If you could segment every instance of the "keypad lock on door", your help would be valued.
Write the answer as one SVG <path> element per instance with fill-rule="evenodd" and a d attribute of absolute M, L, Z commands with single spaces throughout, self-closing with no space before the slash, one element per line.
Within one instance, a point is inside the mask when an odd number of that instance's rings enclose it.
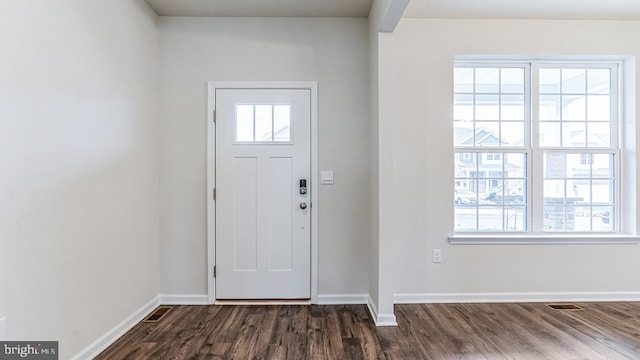
<path fill-rule="evenodd" d="M 307 194 L 307 180 L 305 179 L 300 179 L 299 184 L 299 193 L 302 195 Z"/>

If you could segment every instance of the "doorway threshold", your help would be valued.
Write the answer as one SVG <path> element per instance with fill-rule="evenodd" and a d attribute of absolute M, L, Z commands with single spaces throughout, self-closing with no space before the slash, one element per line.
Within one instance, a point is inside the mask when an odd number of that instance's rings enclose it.
<path fill-rule="evenodd" d="M 311 299 L 258 299 L 254 300 L 240 299 L 226 299 L 222 300 L 216 300 L 213 305 L 311 305 Z"/>

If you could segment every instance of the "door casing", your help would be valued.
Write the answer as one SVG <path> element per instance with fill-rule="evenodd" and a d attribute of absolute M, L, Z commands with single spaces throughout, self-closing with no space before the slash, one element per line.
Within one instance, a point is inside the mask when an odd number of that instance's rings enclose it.
<path fill-rule="evenodd" d="M 318 303 L 318 219 L 318 158 L 317 103 L 317 82 L 313 81 L 261 82 L 231 81 L 208 81 L 207 132 L 207 263 L 208 303 L 212 304 L 216 302 L 214 270 L 215 265 L 216 223 L 216 210 L 214 197 L 216 162 L 215 144 L 216 138 L 214 117 L 216 106 L 215 99 L 216 89 L 306 89 L 311 91 L 311 114 L 310 118 L 311 146 L 311 162 L 310 166 L 311 172 L 311 206 L 310 210 L 311 222 L 311 257 L 310 261 L 311 267 L 311 303 Z"/>

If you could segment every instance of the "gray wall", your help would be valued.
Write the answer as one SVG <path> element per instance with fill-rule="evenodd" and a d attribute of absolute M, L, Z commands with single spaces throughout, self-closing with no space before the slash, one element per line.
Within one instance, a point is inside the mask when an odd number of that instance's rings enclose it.
<path fill-rule="evenodd" d="M 6 335 L 9 340 L 60 340 L 60 359 L 69 359 L 156 297 L 159 292 L 159 126 L 157 106 L 158 43 L 155 14 L 141 1 L 119 0 L 70 0 L 44 1 L 3 0 L 0 4 L 0 163 L 0 317 L 6 317 Z"/>
<path fill-rule="evenodd" d="M 368 199 L 369 195 L 368 44 L 367 19 L 345 19 L 183 18 L 161 17 L 160 21 L 161 53 L 162 124 L 161 149 L 161 252 L 162 292 L 166 294 L 202 295 L 207 293 L 206 268 L 206 169 L 206 135 L 207 81 L 318 81 L 319 169 L 332 169 L 335 173 L 335 186 L 321 185 L 319 191 L 319 295 L 368 293 Z"/>
<path fill-rule="evenodd" d="M 640 256 L 640 245 L 448 245 L 447 237 L 453 233 L 453 174 L 452 79 L 454 55 L 551 55 L 621 55 L 640 56 L 640 44 L 630 34 L 640 33 L 640 22 L 633 21 L 441 20 L 403 19 L 384 51 L 393 55 L 392 77 L 380 84 L 381 88 L 393 89 L 386 99 L 394 104 L 394 132 L 384 134 L 394 138 L 394 167 L 380 168 L 395 178 L 394 194 L 396 218 L 381 220 L 394 222 L 395 294 L 419 295 L 417 299 L 438 300 L 476 294 L 484 296 L 565 296 L 627 298 L 640 296 L 640 279 L 637 275 Z M 623 181 L 623 196 L 627 212 L 626 228 L 635 235 L 637 194 L 636 188 L 637 166 L 628 163 Z M 638 123 L 635 113 L 627 112 L 625 131 L 626 156 L 635 154 L 637 147 L 637 127 L 626 125 Z M 441 247 L 444 261 L 440 264 L 431 263 L 431 250 Z M 626 83 L 638 81 L 636 73 L 627 73 Z M 627 104 L 639 102 L 636 94 L 627 100 Z M 404 186 L 418 181 L 419 186 Z"/>

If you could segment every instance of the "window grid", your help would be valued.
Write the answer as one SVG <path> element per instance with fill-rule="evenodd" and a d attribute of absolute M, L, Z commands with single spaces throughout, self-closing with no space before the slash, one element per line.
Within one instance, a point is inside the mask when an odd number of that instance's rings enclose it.
<path fill-rule="evenodd" d="M 476 167 L 474 176 L 461 176 L 457 162 L 455 179 L 456 193 L 462 184 L 475 191 L 475 203 L 456 203 L 456 232 L 593 232 L 619 232 L 619 167 L 620 159 L 618 145 L 618 101 L 617 64 L 612 63 L 596 64 L 577 64 L 529 62 L 525 64 L 456 63 L 456 69 L 473 69 L 473 80 L 477 80 L 476 69 L 500 68 L 498 84 L 502 84 L 502 68 L 524 67 L 524 139 L 516 146 L 505 146 L 502 123 L 506 122 L 502 117 L 502 86 L 496 93 L 498 97 L 498 141 L 487 147 L 477 143 L 478 128 L 491 120 L 477 119 L 476 102 L 478 86 L 473 82 L 473 117 L 459 117 L 461 112 L 456 109 L 461 103 L 458 95 L 470 93 L 462 91 L 454 83 L 454 127 L 471 122 L 474 140 L 470 143 L 458 136 L 454 138 L 456 159 L 468 159 L 472 154 Z M 549 122 L 583 124 L 584 141 L 580 146 L 569 146 L 565 143 L 547 144 L 540 135 L 543 130 L 540 125 L 544 123 L 543 95 L 557 95 L 561 98 L 557 103 L 562 104 L 563 96 L 582 95 L 584 119 L 567 119 L 564 112 L 560 109 L 558 119 Z M 508 197 L 507 182 L 513 180 L 505 169 L 503 160 L 501 176 L 492 176 L 478 167 L 483 156 L 489 161 L 495 160 L 496 154 L 503 159 L 515 150 L 525 154 L 524 176 L 521 180 L 523 204 L 509 205 L 522 208 L 524 219 L 521 228 L 510 227 L 505 214 L 505 201 Z M 546 156 L 551 153 L 574 154 L 578 164 L 589 167 L 588 176 L 575 178 L 565 174 L 563 179 L 552 178 L 562 181 L 563 192 L 562 204 L 557 204 L 558 199 L 546 199 L 544 194 L 550 190 L 544 186 L 547 179 L 543 166 Z M 584 74 L 584 88 L 574 92 L 568 91 L 562 80 L 556 93 L 542 90 L 539 70 L 554 69 L 562 75 L 564 71 Z M 590 95 L 606 97 L 608 120 L 599 120 L 590 115 L 589 100 Z M 481 209 L 497 209 L 502 211 L 502 224 L 491 229 L 482 225 Z M 606 177 L 594 176 L 593 158 L 598 154 L 607 154 L 610 164 Z M 485 203 L 487 193 L 480 193 L 483 187 L 502 187 L 503 196 L 502 202 L 489 204 Z M 589 74 L 592 69 L 600 75 L 607 73 L 609 78 L 602 90 L 593 90 Z M 460 226 L 459 210 L 471 210 L 475 217 L 474 228 Z M 609 127 L 608 136 L 600 136 L 598 142 L 590 141 L 596 132 L 588 132 L 592 124 L 605 124 Z M 577 215 L 587 219 L 587 228 L 584 223 L 577 227 L 570 225 Z M 582 198 L 575 196 L 571 205 L 567 199 L 569 193 L 578 191 L 587 194 Z M 556 211 L 553 220 L 562 227 L 550 225 L 550 210 Z M 603 194 L 609 197 L 607 202 L 594 201 Z M 560 131 L 567 131 L 571 127 L 560 125 Z M 580 184 L 579 189 L 574 188 L 574 184 Z M 566 139 L 566 134 L 559 139 Z"/>
<path fill-rule="evenodd" d="M 528 152 L 520 150 L 507 150 L 500 154 L 501 159 L 499 165 L 492 164 L 492 168 L 481 168 L 483 162 L 491 152 L 475 149 L 465 149 L 456 152 L 456 159 L 472 159 L 469 163 L 459 162 L 456 167 L 455 185 L 457 189 L 461 185 L 467 189 L 456 190 L 454 202 L 460 216 L 456 217 L 456 231 L 465 232 L 472 228 L 486 232 L 522 232 L 529 228 L 527 201 L 528 197 L 527 180 L 527 164 Z"/>
<path fill-rule="evenodd" d="M 615 220 L 617 217 L 617 162 L 618 152 L 601 151 L 587 154 L 586 164 L 582 164 L 583 153 L 569 152 L 544 151 L 545 163 L 545 172 L 543 180 L 545 182 L 543 206 L 544 216 L 544 230 L 554 232 L 613 232 L 616 228 Z M 553 156 L 560 158 L 565 158 L 566 163 L 581 164 L 571 170 L 567 168 L 563 175 L 549 170 L 548 158 Z M 549 193 L 557 190 L 562 189 L 562 197 L 548 197 Z M 572 157 L 572 161 L 566 159 Z"/>
<path fill-rule="evenodd" d="M 256 144 L 289 143 L 291 139 L 291 104 L 236 104 L 235 115 L 235 143 L 250 144 Z"/>

